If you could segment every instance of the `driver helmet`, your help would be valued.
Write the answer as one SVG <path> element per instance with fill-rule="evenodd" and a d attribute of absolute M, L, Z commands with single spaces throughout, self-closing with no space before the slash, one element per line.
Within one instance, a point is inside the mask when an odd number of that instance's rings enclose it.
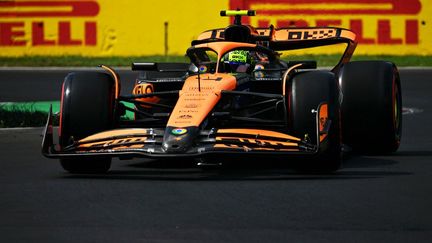
<path fill-rule="evenodd" d="M 230 70 L 226 70 L 235 73 L 243 73 L 247 72 L 252 69 L 251 68 L 252 61 L 251 58 L 249 51 L 243 50 L 233 50 L 235 51 L 231 51 L 224 56 L 223 61 L 225 65 L 226 68 Z"/>

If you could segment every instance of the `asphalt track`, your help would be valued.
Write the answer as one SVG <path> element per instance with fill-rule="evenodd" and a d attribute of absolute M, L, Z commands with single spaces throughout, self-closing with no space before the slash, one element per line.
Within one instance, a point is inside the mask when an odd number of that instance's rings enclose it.
<path fill-rule="evenodd" d="M 183 161 L 165 162 L 161 164 L 142 159 L 127 161 L 115 161 L 109 174 L 101 176 L 71 175 L 63 172 L 56 161 L 46 159 L 40 155 L 41 128 L 21 130 L 0 130 L 0 242 L 431 242 L 432 234 L 432 136 L 431 132 L 432 116 L 432 70 L 401 70 L 404 107 L 411 108 L 404 117 L 403 140 L 399 152 L 389 156 L 348 156 L 343 169 L 332 175 L 309 175 L 297 174 L 288 167 L 268 161 L 251 161 L 225 170 L 193 168 L 184 167 Z M 59 82 L 63 74 L 59 71 L 40 72 L 0 71 L 0 101 L 54 100 L 59 97 Z"/>

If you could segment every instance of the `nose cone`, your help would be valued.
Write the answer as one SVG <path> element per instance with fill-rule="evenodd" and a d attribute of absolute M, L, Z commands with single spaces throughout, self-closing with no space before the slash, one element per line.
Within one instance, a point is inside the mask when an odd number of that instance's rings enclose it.
<path fill-rule="evenodd" d="M 198 134 L 198 128 L 196 127 L 174 128 L 172 127 L 167 127 L 164 136 L 162 146 L 163 150 L 168 153 L 184 153 L 188 151 L 192 146 Z"/>

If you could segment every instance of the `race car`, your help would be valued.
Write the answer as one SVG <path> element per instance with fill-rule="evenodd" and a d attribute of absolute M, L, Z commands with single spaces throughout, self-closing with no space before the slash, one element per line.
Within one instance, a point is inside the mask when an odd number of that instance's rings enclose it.
<path fill-rule="evenodd" d="M 356 47 L 355 33 L 346 29 L 329 27 L 323 28 L 256 28 L 242 23 L 242 16 L 255 16 L 255 11 L 247 10 L 221 11 L 221 16 L 233 16 L 234 23 L 225 28 L 203 32 L 185 53 L 191 62 L 185 63 L 133 63 L 132 68 L 138 75 L 131 95 L 120 95 L 121 83 L 119 75 L 110 67 L 101 65 L 102 71 L 72 72 L 65 77 L 62 90 L 58 145 L 54 144 L 52 122 L 53 116 L 50 110 L 42 144 L 42 152 L 45 157 L 58 159 L 65 170 L 72 173 L 103 173 L 109 170 L 112 158 L 128 159 L 138 157 L 159 159 L 173 158 L 211 163 L 234 163 L 239 158 L 274 158 L 289 164 L 296 164 L 302 171 L 324 173 L 332 172 L 340 168 L 342 161 L 342 147 L 346 146 L 360 153 L 390 153 L 397 150 L 401 141 L 402 113 L 401 84 L 398 71 L 394 63 L 383 61 L 349 61 Z M 316 61 L 283 61 L 278 51 L 342 44 L 346 44 L 346 48 L 339 63 L 330 70 L 317 69 Z M 126 111 L 135 113 L 133 121 L 122 118 Z M 132 108 L 124 103 L 134 104 Z"/>

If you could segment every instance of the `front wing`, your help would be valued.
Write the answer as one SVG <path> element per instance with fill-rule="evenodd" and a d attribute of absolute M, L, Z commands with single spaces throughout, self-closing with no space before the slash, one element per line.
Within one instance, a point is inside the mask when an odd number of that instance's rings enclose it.
<path fill-rule="evenodd" d="M 104 131 L 74 142 L 70 145 L 62 148 L 54 144 L 53 136 L 52 113 L 50 109 L 48 120 L 44 131 L 42 145 L 42 154 L 49 158 L 65 158 L 99 156 L 126 158 L 141 157 L 165 158 L 174 157 L 198 157 L 216 154 L 281 155 L 286 155 L 303 157 L 310 155 L 316 155 L 325 141 L 331 121 L 327 119 L 324 125 L 319 123 L 320 119 L 319 114 L 322 112 L 317 112 L 317 144 L 312 144 L 307 137 L 303 138 L 294 137 L 284 133 L 266 130 L 254 129 L 216 129 L 201 131 L 197 138 L 194 146 L 181 153 L 168 153 L 164 150 L 162 145 L 164 133 L 164 129 L 140 128 L 119 129 Z M 183 139 L 179 135 L 177 139 Z"/>

